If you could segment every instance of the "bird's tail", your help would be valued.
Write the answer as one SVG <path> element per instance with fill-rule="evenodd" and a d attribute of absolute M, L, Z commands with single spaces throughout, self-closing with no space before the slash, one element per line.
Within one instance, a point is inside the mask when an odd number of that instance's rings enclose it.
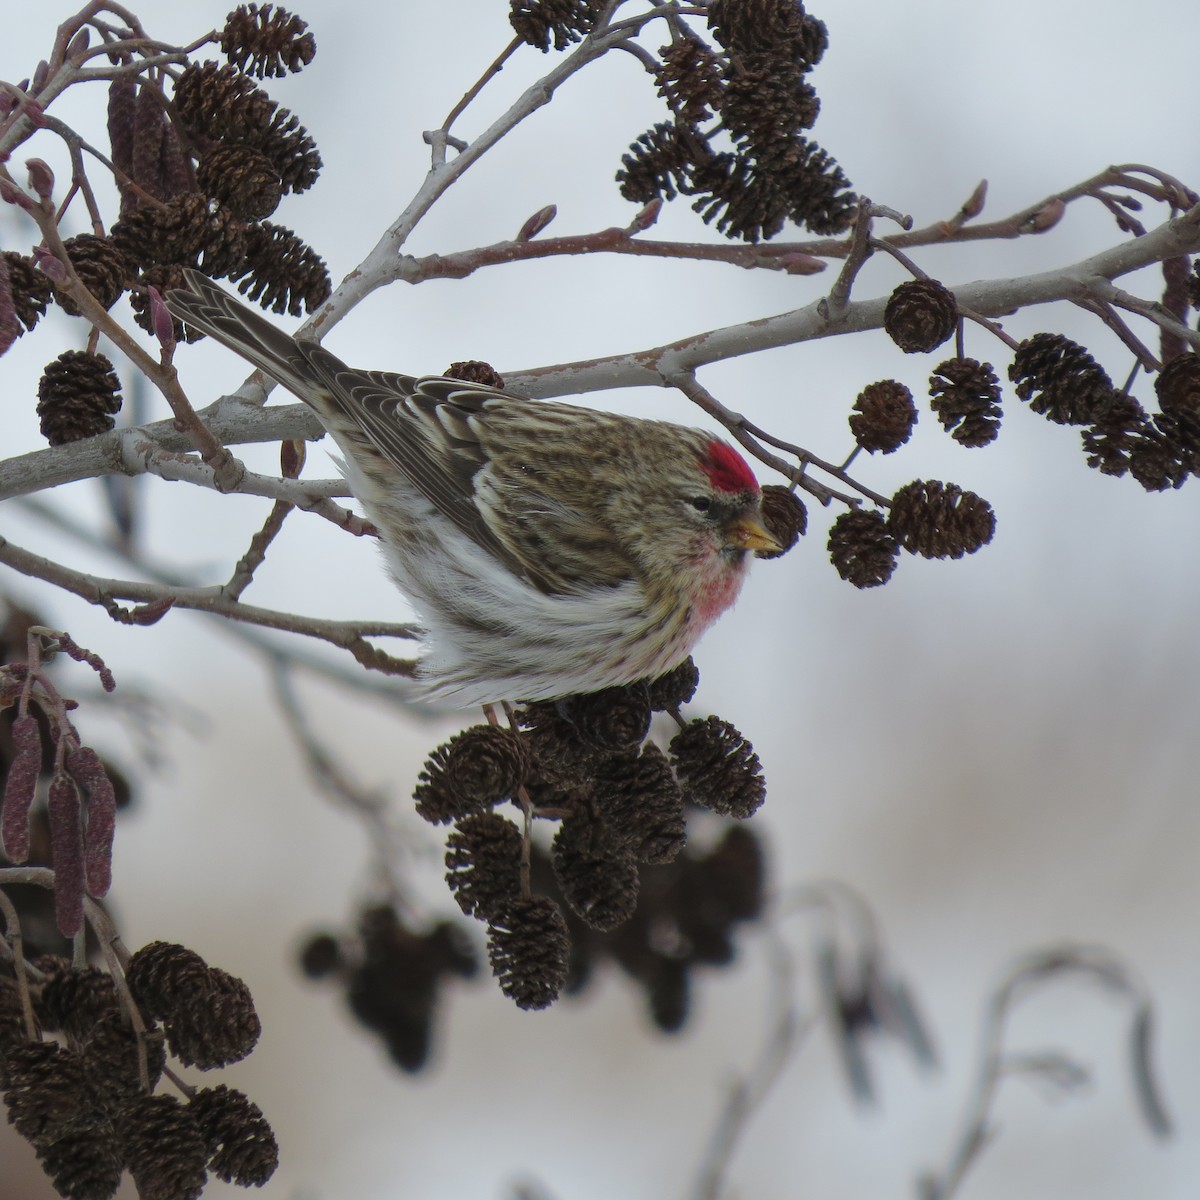
<path fill-rule="evenodd" d="M 319 399 L 313 392 L 328 392 L 328 385 L 313 368 L 312 352 L 318 348 L 316 342 L 302 342 L 285 333 L 196 270 L 188 268 L 184 273 L 189 290 L 172 289 L 165 297 L 169 311 L 188 325 L 208 335 L 235 352 L 312 406 L 320 408 Z"/>

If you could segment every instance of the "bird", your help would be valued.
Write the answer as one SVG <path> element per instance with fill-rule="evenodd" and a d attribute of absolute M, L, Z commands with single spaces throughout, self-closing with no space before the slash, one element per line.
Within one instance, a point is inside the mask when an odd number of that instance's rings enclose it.
<path fill-rule="evenodd" d="M 192 268 L 184 272 L 187 287 L 167 292 L 165 305 L 183 323 L 212 337 L 292 392 L 314 411 L 341 451 L 340 466 L 351 490 L 379 533 L 391 575 L 416 611 L 427 636 L 415 673 L 424 698 L 458 707 L 513 701 L 551 701 L 660 677 L 684 662 L 705 630 L 736 601 L 753 554 L 782 548 L 764 524 L 759 482 L 735 447 L 704 430 L 523 396 L 477 382 L 351 368 L 314 340 L 292 337 Z"/>

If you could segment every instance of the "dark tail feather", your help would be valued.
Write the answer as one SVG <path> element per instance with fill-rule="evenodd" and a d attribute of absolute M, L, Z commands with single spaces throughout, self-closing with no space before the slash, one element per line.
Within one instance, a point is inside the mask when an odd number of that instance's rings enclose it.
<path fill-rule="evenodd" d="M 302 344 L 194 269 L 184 269 L 189 290 L 171 290 L 165 297 L 169 311 L 188 325 L 212 337 L 267 374 L 307 403 L 312 404 L 314 388 L 327 393 L 328 387 L 310 365 L 308 352 L 316 348 L 316 343 Z"/>

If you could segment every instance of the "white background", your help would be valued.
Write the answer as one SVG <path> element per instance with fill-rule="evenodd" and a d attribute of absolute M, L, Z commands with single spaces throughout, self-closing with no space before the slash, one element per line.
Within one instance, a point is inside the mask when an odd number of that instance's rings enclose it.
<path fill-rule="evenodd" d="M 999 1133 L 961 1192 L 972 1200 L 1195 1196 L 1200 1154 L 1195 765 L 1197 486 L 1160 496 L 1085 469 L 1074 431 L 1048 426 L 1009 395 L 1003 435 L 991 450 L 961 450 L 925 411 L 913 444 L 885 461 L 860 463 L 863 480 L 884 493 L 914 477 L 952 479 L 987 496 L 999 513 L 995 544 L 959 564 L 906 560 L 888 588 L 861 594 L 836 578 L 823 549 L 830 513 L 814 512 L 811 537 L 783 561 L 759 565 L 739 605 L 700 647 L 701 707 L 732 720 L 755 741 L 771 785 L 755 827 L 769 838 L 775 886 L 838 877 L 867 896 L 934 1029 L 944 1067 L 927 1079 L 892 1045 L 878 1048 L 881 1105 L 855 1111 L 823 1033 L 792 1060 L 731 1165 L 739 1197 L 912 1197 L 918 1172 L 944 1161 L 969 1086 L 983 1001 L 1016 953 L 1065 939 L 1108 944 L 1141 973 L 1161 1006 L 1159 1057 L 1177 1136 L 1157 1144 L 1136 1120 L 1124 1043 L 1128 1013 L 1096 993 L 1064 983 L 1023 1011 L 1013 1031 L 1023 1049 L 1068 1048 L 1095 1068 L 1093 1088 L 1061 1105 L 1014 1081 L 1001 1094 Z M 307 929 L 340 921 L 367 891 L 362 827 L 317 795 L 275 712 L 258 662 L 210 620 L 176 613 L 149 630 L 119 627 L 82 603 L 9 576 L 2 582 L 105 657 L 124 689 L 152 689 L 172 718 L 158 737 L 163 763 L 118 834 L 115 897 L 128 944 L 178 939 L 250 983 L 266 1028 L 259 1049 L 221 1079 L 249 1092 L 278 1131 L 283 1161 L 266 1194 L 278 1197 L 502 1197 L 517 1179 L 536 1179 L 559 1200 L 685 1197 L 723 1095 L 764 1035 L 763 947 L 749 939 L 739 969 L 697 978 L 694 1016 L 682 1038 L 656 1036 L 627 982 L 606 973 L 583 999 L 541 1014 L 519 1013 L 486 982 L 454 990 L 442 1011 L 435 1065 L 418 1079 L 400 1075 L 328 992 L 298 980 L 293 953 Z M 924 222 L 952 215 L 982 177 L 990 180 L 988 216 L 1004 215 L 1117 162 L 1146 161 L 1200 186 L 1194 95 L 1197 10 L 1186 0 L 965 5 L 953 0 L 863 1 L 813 7 L 830 26 L 831 50 L 812 77 L 824 104 L 814 132 L 863 192 Z M 330 337 L 335 351 L 362 365 L 438 372 L 453 359 L 482 358 L 504 371 L 628 350 L 812 302 L 833 280 L 601 257 L 519 266 L 377 295 Z M 305 73 L 270 88 L 313 132 L 327 166 L 320 182 L 275 215 L 326 255 L 335 281 L 355 266 L 418 186 L 429 159 L 420 131 L 434 127 L 510 37 L 502 0 L 432 5 L 307 2 L 319 56 Z M 625 223 L 633 213 L 610 180 L 624 148 L 662 113 L 634 58 L 612 54 L 470 173 L 422 225 L 408 250 L 447 253 L 512 235 L 536 208 L 558 204 L 557 234 Z M 726 404 L 832 460 L 849 450 L 845 411 L 867 381 L 892 375 L 921 393 L 937 356 L 902 356 L 881 333 L 793 347 L 708 370 L 702 379 Z M 348 692 L 306 687 L 321 734 L 401 811 L 413 848 L 404 868 L 427 912 L 450 912 L 435 844 L 407 808 L 420 759 L 456 722 L 420 726 Z M 371 548 L 315 518 L 294 518 L 246 600 L 344 617 L 403 618 Z M 164 563 L 201 565 L 205 582 L 222 582 L 266 511 L 263 503 L 148 482 L 148 540 Z M 916 255 L 949 285 L 1071 262 L 1119 237 L 1100 205 L 1079 204 L 1044 238 Z M 5 357 L 4 451 L 37 448 L 34 383 L 54 339 L 40 330 Z M 0 76 L 20 80 L 46 52 L 65 6 L 37 5 L 6 21 Z M 1121 380 L 1129 358 L 1096 323 L 1062 306 L 1007 321 L 1015 337 L 1050 328 L 1083 339 Z M 178 358 L 197 406 L 238 384 L 245 368 L 208 345 Z M 7 504 L 3 534 L 82 567 L 123 574 Z M 151 35 L 183 42 L 224 19 L 225 4 L 144 5 Z M 525 49 L 457 130 L 470 137 L 551 59 Z M 25 1144 L 0 1146 L 0 1197 L 50 1194 Z M 587 398 L 628 411 L 695 422 L 682 399 L 660 392 Z M 103 86 L 94 84 L 60 112 L 102 139 Z M 132 758 L 124 732 L 84 705 L 82 733 Z M 51 499 L 97 524 L 98 485 L 79 484 Z M 860 277 L 858 296 L 884 295 L 902 276 L 879 258 Z M 658 232 L 698 239 L 704 228 L 678 203 Z M 967 352 L 1007 365 L 1002 346 L 972 328 Z M 29 229 L 1 214 L 3 247 L 29 249 Z M 51 137 L 29 146 L 67 174 Z M 73 323 L 56 317 L 65 345 L 81 344 Z M 76 667 L 62 681 L 82 693 L 91 684 Z M 316 447 L 309 473 L 332 473 Z M 1130 285 L 1156 295 L 1152 275 Z"/>

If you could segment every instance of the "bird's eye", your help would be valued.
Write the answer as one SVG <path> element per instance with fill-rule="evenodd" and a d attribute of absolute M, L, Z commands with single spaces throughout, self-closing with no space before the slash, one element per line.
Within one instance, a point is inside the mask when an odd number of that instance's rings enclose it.
<path fill-rule="evenodd" d="M 689 500 L 690 505 L 698 512 L 702 513 L 706 513 L 711 509 L 712 505 L 711 497 L 703 496 L 695 496 Z"/>

